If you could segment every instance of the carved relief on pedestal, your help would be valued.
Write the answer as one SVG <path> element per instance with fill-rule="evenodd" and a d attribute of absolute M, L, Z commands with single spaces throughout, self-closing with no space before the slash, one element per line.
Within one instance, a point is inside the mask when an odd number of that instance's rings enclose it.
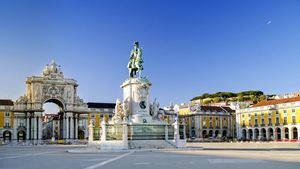
<path fill-rule="evenodd" d="M 140 112 L 147 112 L 149 104 L 148 102 L 149 90 L 149 85 L 145 83 L 140 83 L 137 89 L 138 100 L 136 101 L 138 101 L 139 109 Z"/>
<path fill-rule="evenodd" d="M 143 83 L 139 85 L 137 92 L 138 92 L 139 100 L 140 101 L 146 99 L 149 93 L 149 86 L 147 84 L 143 84 Z"/>

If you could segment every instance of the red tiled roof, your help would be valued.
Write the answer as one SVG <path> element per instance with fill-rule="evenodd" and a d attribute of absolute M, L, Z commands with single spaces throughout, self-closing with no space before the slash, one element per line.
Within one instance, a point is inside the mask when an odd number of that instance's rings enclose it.
<path fill-rule="evenodd" d="M 236 112 L 229 107 L 223 106 L 201 106 L 201 110 L 205 111 L 209 111 L 214 112 L 215 111 L 219 112 L 223 112 L 224 110 L 228 112 Z"/>
<path fill-rule="evenodd" d="M 260 107 L 262 106 L 273 105 L 287 103 L 293 102 L 300 101 L 300 96 L 296 97 L 290 98 L 279 99 L 273 100 L 264 100 L 252 106 L 253 107 Z"/>

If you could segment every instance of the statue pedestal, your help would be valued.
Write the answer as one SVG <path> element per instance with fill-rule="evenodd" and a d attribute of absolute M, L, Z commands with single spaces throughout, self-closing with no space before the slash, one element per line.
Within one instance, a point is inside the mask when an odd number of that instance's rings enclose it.
<path fill-rule="evenodd" d="M 147 79 L 139 78 L 129 78 L 131 79 L 125 81 L 121 86 L 122 89 L 123 87 L 123 101 L 127 104 L 129 111 L 129 122 L 132 123 L 151 123 L 152 121 L 152 117 L 150 114 L 150 103 L 149 101 L 150 97 L 149 92 L 151 84 Z"/>

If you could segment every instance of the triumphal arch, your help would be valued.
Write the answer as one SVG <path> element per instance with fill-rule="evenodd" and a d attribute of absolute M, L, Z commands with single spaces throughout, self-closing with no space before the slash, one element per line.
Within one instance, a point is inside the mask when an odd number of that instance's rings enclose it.
<path fill-rule="evenodd" d="M 70 141 L 79 139 L 78 133 L 83 133 L 83 138 L 88 138 L 88 129 L 87 131 L 89 113 L 100 111 L 101 107 L 96 103 L 89 104 L 84 102 L 77 94 L 77 90 L 78 84 L 76 80 L 68 78 L 65 78 L 60 66 L 55 63 L 55 61 L 53 61 L 45 67 L 41 75 L 42 76 L 31 76 L 26 79 L 26 90 L 25 94 L 15 101 L 11 111 L 14 112 L 13 139 L 19 139 L 18 134 L 22 131 L 24 136 L 24 140 L 33 140 L 34 143 L 41 143 L 45 136 L 45 119 L 43 107 L 44 104 L 50 102 L 57 104 L 60 108 L 58 115 L 55 119 L 58 127 L 57 129 L 52 129 L 53 134 L 52 136 L 59 140 L 65 140 Z"/>

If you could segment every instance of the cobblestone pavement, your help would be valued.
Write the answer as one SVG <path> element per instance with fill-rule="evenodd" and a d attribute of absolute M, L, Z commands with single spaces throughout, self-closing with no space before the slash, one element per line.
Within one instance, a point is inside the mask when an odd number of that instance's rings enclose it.
<path fill-rule="evenodd" d="M 47 146 L 25 147 L 10 147 L 0 146 L 0 169 L 53 169 L 93 169 L 97 168 L 116 169 L 122 169 L 126 168 L 135 169 L 141 168 L 146 169 L 166 169 L 170 168 L 175 169 L 191 169 L 202 168 L 207 169 L 211 168 L 216 169 L 254 169 L 264 169 L 299 168 L 300 164 L 300 151 L 253 151 L 223 150 L 199 150 L 163 151 L 135 151 L 107 153 L 86 153 L 76 154 L 66 152 L 67 150 L 77 148 L 72 146 Z"/>

